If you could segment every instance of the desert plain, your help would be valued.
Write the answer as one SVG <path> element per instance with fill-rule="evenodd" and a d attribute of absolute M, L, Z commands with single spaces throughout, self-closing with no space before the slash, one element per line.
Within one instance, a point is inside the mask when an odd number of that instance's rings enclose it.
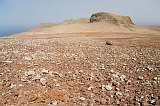
<path fill-rule="evenodd" d="M 160 27 L 156 26 L 143 26 L 135 25 L 128 16 L 123 16 L 102 12 L 93 14 L 89 19 L 85 18 L 81 18 L 76 20 L 67 20 L 61 23 L 56 24 L 46 23 L 40 24 L 28 31 L 22 33 L 0 38 L 0 105 L 3 106 L 159 106 L 160 104 Z"/>

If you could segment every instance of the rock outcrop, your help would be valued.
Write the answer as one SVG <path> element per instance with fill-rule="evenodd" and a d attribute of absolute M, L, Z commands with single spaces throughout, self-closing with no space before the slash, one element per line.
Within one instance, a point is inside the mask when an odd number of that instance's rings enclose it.
<path fill-rule="evenodd" d="M 115 24 L 115 25 L 127 27 L 131 26 L 133 23 L 130 17 L 128 16 L 123 16 L 117 15 L 110 13 L 104 12 L 100 12 L 98 13 L 92 14 L 90 18 L 90 23 L 99 22 L 107 22 Z"/>

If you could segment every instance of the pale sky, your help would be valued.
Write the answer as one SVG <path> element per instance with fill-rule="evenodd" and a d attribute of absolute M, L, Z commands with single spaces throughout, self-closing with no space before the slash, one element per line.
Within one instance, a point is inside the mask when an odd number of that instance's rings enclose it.
<path fill-rule="evenodd" d="M 60 22 L 67 19 L 85 18 L 89 18 L 90 17 L 92 13 L 101 12 L 111 12 L 116 14 L 130 16 L 133 22 L 137 24 L 144 25 L 160 25 L 160 0 L 0 0 L 0 35 L 7 35 L 20 32 L 25 31 L 40 23 L 50 23 L 48 22 L 55 23 Z"/>

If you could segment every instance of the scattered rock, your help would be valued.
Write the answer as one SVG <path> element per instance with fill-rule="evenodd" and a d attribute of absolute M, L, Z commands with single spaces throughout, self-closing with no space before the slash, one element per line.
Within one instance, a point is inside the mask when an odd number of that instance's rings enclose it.
<path fill-rule="evenodd" d="M 103 85 L 101 86 L 103 91 L 106 89 L 106 87 L 105 89 L 106 85 Z"/>
<path fill-rule="evenodd" d="M 123 96 L 122 92 L 118 91 L 117 93 L 116 91 L 116 95 L 119 96 Z"/>
<path fill-rule="evenodd" d="M 24 59 L 24 60 L 28 60 L 28 61 L 33 59 L 30 57 L 25 56 Z"/>
<path fill-rule="evenodd" d="M 95 106 L 110 106 L 114 105 L 125 106 L 129 105 L 130 106 L 138 105 L 149 106 L 147 105 L 159 106 L 159 87 L 160 82 L 159 67 L 159 49 L 158 44 L 160 40 L 153 37 L 148 36 L 148 34 L 143 34 L 143 39 L 136 33 L 129 34 L 128 32 L 124 33 L 99 33 L 97 32 L 93 34 L 87 32 L 87 38 L 85 33 L 82 38 L 80 32 L 75 38 L 74 34 L 67 34 L 68 38 L 65 34 L 52 34 L 49 29 L 44 31 L 50 31 L 44 37 L 42 31 L 35 31 L 33 37 L 31 33 L 25 38 L 0 38 L 0 106 L 21 105 L 29 105 L 37 106 L 41 105 L 60 106 L 88 106 L 86 105 Z M 104 43 L 106 41 L 114 42 L 114 46 L 105 46 Z M 97 25 L 91 23 L 87 25 Z M 3 62 L 7 60 L 12 62 Z M 43 35 L 44 38 L 38 37 Z M 113 25 L 118 28 L 124 28 L 122 27 L 118 27 Z M 101 25 L 107 25 L 106 23 Z M 149 68 L 145 67 L 149 66 Z M 60 37 L 53 37 L 58 36 Z M 29 38 L 34 37 L 36 38 Z"/>
<path fill-rule="evenodd" d="M 28 76 L 35 75 L 35 71 L 28 71 L 27 74 Z"/>
<path fill-rule="evenodd" d="M 147 69 L 150 71 L 153 71 L 153 66 L 152 68 L 149 64 L 146 68 Z"/>
<path fill-rule="evenodd" d="M 17 86 L 16 84 L 10 84 L 9 88 L 11 89 Z"/>
<path fill-rule="evenodd" d="M 58 105 L 58 101 L 53 101 L 52 104 L 52 106 L 57 106 Z"/>
<path fill-rule="evenodd" d="M 46 85 L 47 81 L 45 78 L 40 78 L 40 82 L 43 86 Z"/>
<path fill-rule="evenodd" d="M 61 78 L 64 76 L 62 74 L 57 72 L 53 72 L 52 74 L 57 75 Z"/>
<path fill-rule="evenodd" d="M 84 97 L 80 97 L 80 100 L 83 101 L 86 99 Z"/>
<path fill-rule="evenodd" d="M 41 77 L 38 73 L 37 75 L 33 77 L 33 80 L 40 80 Z"/>
<path fill-rule="evenodd" d="M 42 70 L 43 75 L 44 74 L 48 74 L 49 72 L 49 70 L 43 69 Z"/>
<path fill-rule="evenodd" d="M 140 76 L 139 75 L 138 80 L 143 80 L 143 78 L 144 77 Z"/>
<path fill-rule="evenodd" d="M 3 62 L 5 63 L 9 63 L 10 64 L 14 62 L 11 60 L 7 60 Z"/>
<path fill-rule="evenodd" d="M 28 80 L 28 76 L 27 78 L 28 74 L 27 76 L 22 76 L 21 79 L 22 82 L 27 82 Z"/>
<path fill-rule="evenodd" d="M 153 80 L 158 80 L 158 77 L 154 77 Z"/>
<path fill-rule="evenodd" d="M 55 84 L 56 87 L 59 87 L 61 85 L 59 84 Z"/>
<path fill-rule="evenodd" d="M 102 98 L 100 100 L 100 104 L 102 105 L 106 105 L 106 101 L 107 103 L 106 99 Z"/>
<path fill-rule="evenodd" d="M 106 90 L 110 91 L 111 89 L 112 91 L 112 86 L 108 85 L 105 86 Z"/>
<path fill-rule="evenodd" d="M 105 45 L 112 45 L 112 43 L 107 41 L 106 41 Z"/>
<path fill-rule="evenodd" d="M 24 85 L 22 84 L 17 85 L 20 87 L 21 87 Z"/>
<path fill-rule="evenodd" d="M 95 86 L 90 86 L 88 89 L 89 91 L 93 89 L 94 87 Z"/>
<path fill-rule="evenodd" d="M 100 68 L 101 70 L 105 70 L 105 65 L 103 63 Z"/>
<path fill-rule="evenodd" d="M 92 72 L 90 75 L 90 80 L 93 80 L 94 76 L 94 74 Z"/>
<path fill-rule="evenodd" d="M 112 69 L 109 71 L 112 73 L 116 72 Z"/>
<path fill-rule="evenodd" d="M 121 75 L 120 77 L 121 81 L 123 81 L 127 78 L 126 77 L 125 75 Z"/>
<path fill-rule="evenodd" d="M 155 99 L 151 100 L 150 104 L 151 103 L 152 104 L 156 102 L 156 100 Z"/>

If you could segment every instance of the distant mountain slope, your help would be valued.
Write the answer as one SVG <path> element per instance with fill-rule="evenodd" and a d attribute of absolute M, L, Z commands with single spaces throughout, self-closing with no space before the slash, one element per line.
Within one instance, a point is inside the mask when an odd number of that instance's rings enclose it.
<path fill-rule="evenodd" d="M 147 26 L 147 28 L 157 31 L 160 31 L 160 26 Z"/>
<path fill-rule="evenodd" d="M 82 18 L 74 20 L 66 20 L 60 23 L 56 24 L 50 23 L 46 23 L 40 24 L 30 30 L 30 31 L 23 33 L 12 35 L 12 37 L 17 37 L 28 36 L 26 37 L 35 36 L 44 36 L 48 35 L 53 36 L 59 36 L 55 34 L 67 34 L 86 33 L 90 34 L 95 33 L 130 33 L 149 34 L 160 34 L 160 32 L 152 28 L 145 27 L 136 25 L 134 24 L 129 16 L 123 16 L 117 15 L 110 13 L 101 12 L 99 13 L 92 14 L 90 18 Z"/>

